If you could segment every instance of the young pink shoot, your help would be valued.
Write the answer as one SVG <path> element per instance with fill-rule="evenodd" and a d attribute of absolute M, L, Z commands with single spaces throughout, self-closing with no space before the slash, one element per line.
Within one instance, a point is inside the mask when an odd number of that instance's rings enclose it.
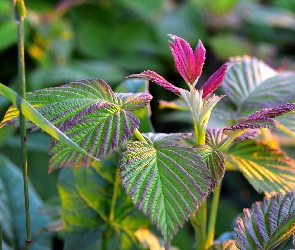
<path fill-rule="evenodd" d="M 194 51 L 193 51 L 188 42 L 181 38 L 174 35 L 168 35 L 174 40 L 168 42 L 174 59 L 175 65 L 178 71 L 189 87 L 190 90 L 196 90 L 195 86 L 202 72 L 203 67 L 205 59 L 205 55 L 206 51 L 200 39 L 197 46 Z M 226 72 L 233 63 L 225 63 L 212 75 L 198 91 L 202 90 L 203 92 L 202 99 L 204 99 L 210 95 L 215 90 L 220 86 L 225 76 Z M 138 74 L 134 74 L 127 77 L 127 78 L 134 77 L 145 78 L 174 93 L 180 96 L 180 89 L 165 79 L 160 75 L 153 71 L 148 70 Z"/>

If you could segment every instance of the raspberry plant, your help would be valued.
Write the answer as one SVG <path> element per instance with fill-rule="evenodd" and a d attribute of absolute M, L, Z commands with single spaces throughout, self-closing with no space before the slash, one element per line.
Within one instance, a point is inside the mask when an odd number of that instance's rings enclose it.
<path fill-rule="evenodd" d="M 0 84 L 0 92 L 15 104 L 8 109 L 0 127 L 9 126 L 20 127 L 20 113 L 28 118 L 26 125 L 30 131 L 42 130 L 52 135 L 50 150 L 49 172 L 62 167 L 58 188 L 62 201 L 62 218 L 64 230 L 66 230 L 65 249 L 128 249 L 148 247 L 143 244 L 145 238 L 152 237 L 147 229 L 150 223 L 154 223 L 163 235 L 165 248 L 169 250 L 173 236 L 184 223 L 189 220 L 195 229 L 196 241 L 196 249 L 272 249 L 288 238 L 294 233 L 295 217 L 295 162 L 280 149 L 271 147 L 262 140 L 265 129 L 280 130 L 294 136 L 292 119 L 295 104 L 290 102 L 295 98 L 292 92 L 295 84 L 293 72 L 279 73 L 255 58 L 244 57 L 235 59 L 222 65 L 199 89 L 195 89 L 205 61 L 206 50 L 200 40 L 194 51 L 184 39 L 170 34 L 169 45 L 178 71 L 189 88 L 184 89 L 174 85 L 155 72 L 148 70 L 127 78 L 143 78 L 155 83 L 174 93 L 178 98 L 173 102 L 161 102 L 164 106 L 191 113 L 192 132 L 167 134 L 154 132 L 149 119 L 149 106 L 152 96 L 146 91 L 147 80 L 129 79 L 121 84 L 116 92 L 102 79 L 78 80 L 59 87 L 48 88 L 25 94 L 27 98 L 22 98 L 6 86 Z M 265 194 L 264 200 L 253 204 L 252 208 L 245 209 L 237 221 L 236 238 L 214 243 L 214 229 L 221 185 L 225 172 L 231 170 L 240 171 L 257 192 Z M 209 118 L 222 119 L 226 125 L 222 128 L 208 128 Z M 213 195 L 213 203 L 207 223 L 206 215 L 207 199 L 209 195 Z M 213 94 L 222 85 L 223 95 Z M 274 119 L 283 115 L 288 118 Z"/>

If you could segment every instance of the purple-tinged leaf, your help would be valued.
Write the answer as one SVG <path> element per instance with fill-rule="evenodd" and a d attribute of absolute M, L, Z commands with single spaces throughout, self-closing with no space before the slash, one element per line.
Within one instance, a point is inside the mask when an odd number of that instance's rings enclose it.
<path fill-rule="evenodd" d="M 227 137 L 223 132 L 223 129 L 217 128 L 213 129 L 207 129 L 206 134 L 206 144 L 213 148 L 217 147 L 221 141 Z"/>
<path fill-rule="evenodd" d="M 260 130 L 258 129 L 249 129 L 246 131 L 241 135 L 237 137 L 234 141 L 234 142 L 237 141 L 242 141 L 250 139 L 252 139 L 258 135 L 260 134 Z"/>
<path fill-rule="evenodd" d="M 194 86 L 196 83 L 202 72 L 203 65 L 205 60 L 205 55 L 206 51 L 201 41 L 200 40 L 194 52 L 188 43 L 183 39 L 173 35 L 170 37 L 175 41 L 169 41 L 169 46 L 171 50 L 175 63 L 176 68 L 185 81 L 189 84 Z"/>
<path fill-rule="evenodd" d="M 232 64 L 233 63 L 225 63 L 213 74 L 210 77 L 206 82 L 201 88 L 202 91 L 203 89 L 203 99 L 204 99 L 208 96 L 215 90 L 220 86 L 224 79 L 226 72 L 228 69 Z"/>
<path fill-rule="evenodd" d="M 216 190 L 215 189 L 219 184 L 223 178 L 225 171 L 225 159 L 223 153 L 218 149 L 211 148 L 211 147 L 207 145 L 203 145 L 196 148 L 197 151 L 206 163 L 210 170 L 212 183 L 212 191 Z"/>
<path fill-rule="evenodd" d="M 271 250 L 287 239 L 293 234 L 295 233 L 295 193 L 294 191 L 284 195 L 280 193 L 270 197 L 264 198 L 262 202 L 257 202 L 253 204 L 251 209 L 244 209 L 243 214 L 237 221 L 237 227 L 235 230 L 237 234 L 236 240 L 237 248 L 245 250 L 251 250 L 255 249 L 260 250 Z"/>
<path fill-rule="evenodd" d="M 233 239 L 221 242 L 214 242 L 214 243 L 211 247 L 210 246 L 208 250 L 237 250 L 238 248 L 236 246 L 235 240 L 231 240 Z"/>
<path fill-rule="evenodd" d="M 160 86 L 174 93 L 180 95 L 179 88 L 170 83 L 161 76 L 155 72 L 153 71 L 148 70 L 138 74 L 134 74 L 127 77 L 128 78 L 135 77 L 147 79 L 153 82 L 158 84 Z"/>
<path fill-rule="evenodd" d="M 283 115 L 293 110 L 295 110 L 295 103 L 288 103 L 286 104 L 280 105 L 276 107 L 267 109 L 264 109 L 257 111 L 238 124 L 235 125 L 231 127 L 227 127 L 223 129 L 226 130 L 233 130 L 242 129 L 242 130 L 250 128 L 252 129 L 261 128 L 278 129 L 276 123 L 272 118 Z"/>
<path fill-rule="evenodd" d="M 27 100 L 47 119 L 78 145 L 91 155 L 98 157 L 108 154 L 132 136 L 135 130 L 139 125 L 139 121 L 129 110 L 125 110 L 123 101 L 114 93 L 109 85 L 104 81 L 100 79 L 90 79 L 73 82 L 62 86 L 40 90 L 27 94 Z M 68 147 L 58 141 L 52 140 L 50 151 L 51 158 L 50 161 L 49 171 L 60 167 L 69 166 L 79 167 L 83 164 L 88 165 L 94 160 L 89 157 L 73 151 Z M 19 126 L 18 110 L 13 105 L 7 112 L 1 125 L 10 125 Z M 134 95 L 126 105 L 131 109 L 143 105 L 150 99 L 149 95 L 142 97 Z M 39 129 L 36 125 L 28 121 L 28 129 L 34 131 Z"/>
<path fill-rule="evenodd" d="M 172 237 L 188 218 L 198 207 L 209 194 L 211 190 L 211 185 L 210 172 L 206 164 L 198 154 L 194 148 L 180 145 L 174 141 L 183 138 L 186 134 L 155 134 L 149 133 L 143 135 L 148 143 L 138 141 L 127 143 L 127 149 L 122 155 L 120 162 L 121 178 L 123 186 L 126 188 L 126 192 L 131 195 L 133 201 L 150 219 L 162 232 L 167 246 L 169 246 Z"/>
<path fill-rule="evenodd" d="M 241 142 L 232 144 L 228 149 L 225 154 L 227 166 L 239 170 L 254 188 L 257 192 L 262 193 L 284 192 L 286 193 L 295 190 L 295 161 L 279 149 L 270 148 L 267 144 L 261 142 L 257 142 L 253 140 L 246 140 Z"/>
<path fill-rule="evenodd" d="M 134 134 L 134 130 L 139 127 L 139 120 L 130 112 L 125 110 L 114 104 L 107 102 L 101 101 L 90 106 L 78 113 L 73 117 L 67 120 L 63 128 L 62 128 L 69 137 L 89 153 L 97 158 L 101 156 L 107 155 L 120 146 Z M 79 153 L 74 152 L 68 147 L 53 139 L 49 153 L 51 155 L 49 167 L 49 172 L 57 168 L 69 166 L 79 167 L 84 164 L 88 166 L 92 163 L 91 159 L 88 157 Z"/>
<path fill-rule="evenodd" d="M 146 93 L 116 93 L 117 96 L 121 99 L 123 103 L 123 107 L 125 110 L 132 111 L 141 109 L 147 106 L 150 102 L 152 98 L 152 97 L 150 94 Z"/>

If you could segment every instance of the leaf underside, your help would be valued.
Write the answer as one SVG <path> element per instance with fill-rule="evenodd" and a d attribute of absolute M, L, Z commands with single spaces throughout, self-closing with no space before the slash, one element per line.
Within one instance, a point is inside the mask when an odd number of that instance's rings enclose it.
<path fill-rule="evenodd" d="M 280 105 L 273 108 L 266 109 L 262 109 L 258 111 L 255 112 L 241 122 L 233 126 L 229 127 L 225 127 L 224 130 L 233 130 L 242 129 L 242 130 L 250 128 L 250 129 L 265 128 L 274 129 L 278 130 L 276 123 L 272 118 L 283 115 L 295 109 L 295 103 L 285 103 L 287 104 Z"/>
<path fill-rule="evenodd" d="M 173 141 L 183 138 L 184 134 L 155 134 L 149 133 L 143 135 L 146 139 L 147 143 L 136 141 L 129 143 L 120 161 L 120 166 L 122 183 L 126 190 L 132 197 L 133 202 L 139 207 L 162 232 L 167 245 L 169 245 L 172 237 L 178 229 L 198 207 L 211 190 L 211 185 L 210 172 L 205 163 L 193 148 L 177 144 Z"/>
<path fill-rule="evenodd" d="M 235 230 L 237 233 L 236 242 L 238 249 L 253 250 L 251 249 L 264 250 L 269 250 L 273 249 L 289 237 L 295 232 L 295 193 L 294 191 L 285 195 L 279 193 L 272 197 L 265 198 L 262 202 L 257 202 L 253 204 L 251 209 L 244 209 L 243 214 L 237 221 L 237 227 Z"/>
<path fill-rule="evenodd" d="M 226 153 L 226 161 L 237 169 L 242 172 L 246 179 L 247 179 L 257 192 L 261 193 L 263 192 L 267 193 L 280 192 L 286 193 L 295 189 L 295 161 L 287 156 L 285 153 L 278 149 L 271 148 L 263 142 L 257 142 L 253 140 L 247 140 L 242 142 L 236 143 L 231 146 Z"/>
<path fill-rule="evenodd" d="M 145 93 L 120 95 L 113 92 L 108 84 L 100 79 L 90 79 L 73 82 L 62 86 L 40 90 L 27 94 L 27 100 L 46 118 L 91 155 L 97 158 L 108 154 L 121 145 L 124 141 L 129 139 L 133 135 L 134 131 L 139 125 L 139 120 L 130 111 L 145 107 L 151 99 L 151 95 Z M 94 159 L 74 151 L 58 141 L 53 139 L 51 143 L 50 152 L 51 157 L 49 169 L 50 171 L 59 167 L 70 166 L 78 167 L 84 164 L 89 166 Z M 7 125 L 19 126 L 18 110 L 13 106 L 7 111 L 2 124 Z M 40 129 L 34 124 L 28 121 L 28 129 L 34 131 Z"/>

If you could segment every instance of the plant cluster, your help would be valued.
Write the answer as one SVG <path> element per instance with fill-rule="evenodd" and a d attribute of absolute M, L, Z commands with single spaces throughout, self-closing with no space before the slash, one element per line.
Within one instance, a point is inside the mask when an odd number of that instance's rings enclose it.
<path fill-rule="evenodd" d="M 48 88 L 27 93 L 25 100 L 4 85 L 0 85 L 0 93 L 15 103 L 7 111 L 0 127 L 11 125 L 15 127 L 20 127 L 20 112 L 28 118 L 27 127 L 30 131 L 42 130 L 51 134 L 49 172 L 62 167 L 58 185 L 62 206 L 61 216 L 66 233 L 64 249 L 126 249 L 152 247 L 151 239 L 159 246 L 157 239 L 148 229 L 150 222 L 155 224 L 163 235 L 165 248 L 170 248 L 172 238 L 188 219 L 194 228 L 196 249 L 273 249 L 294 234 L 295 214 L 295 161 L 279 148 L 266 143 L 269 129 L 282 131 L 291 136 L 294 132 L 288 126 L 294 116 L 292 112 L 295 108 L 293 101 L 294 72 L 277 72 L 258 59 L 249 57 L 235 58 L 222 66 L 197 90 L 196 85 L 202 73 L 206 51 L 200 40 L 194 51 L 184 39 L 170 34 L 169 46 L 174 59 L 176 68 L 186 83 L 189 89 L 177 87 L 152 70 L 132 75 L 114 91 L 104 80 L 95 78 L 75 81 L 59 87 Z M 265 195 L 264 201 L 253 204 L 252 209 L 245 209 L 237 221 L 235 238 L 214 242 L 214 230 L 221 186 L 225 171 L 240 171 L 256 191 Z M 149 104 L 152 98 L 147 89 L 147 81 L 133 78 L 144 78 L 176 94 L 177 98 L 174 102 L 162 102 L 163 106 L 190 113 L 193 126 L 191 132 L 166 134 L 154 132 L 150 120 Z M 221 128 L 207 128 L 210 118 L 221 119 L 226 125 Z M 207 221 L 207 198 L 213 194 L 211 210 Z M 220 85 L 222 89 L 222 95 L 213 94 Z"/>

